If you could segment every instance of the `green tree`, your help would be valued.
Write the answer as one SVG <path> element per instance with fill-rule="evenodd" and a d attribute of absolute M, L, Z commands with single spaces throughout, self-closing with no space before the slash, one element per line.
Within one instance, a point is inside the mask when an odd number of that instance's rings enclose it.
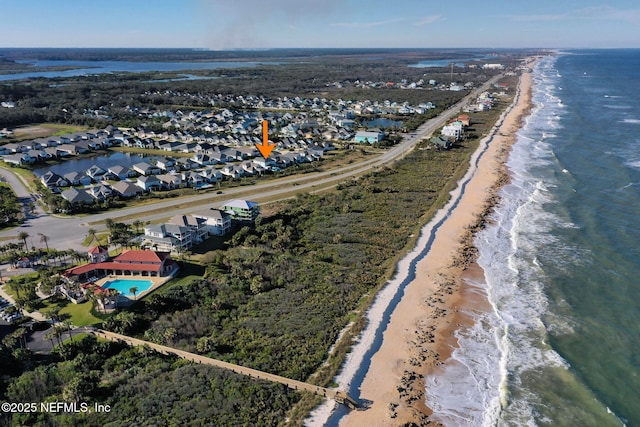
<path fill-rule="evenodd" d="M 24 248 L 25 252 L 28 252 L 27 237 L 28 239 L 29 235 L 26 231 L 20 231 L 17 236 L 18 238 L 18 239 L 22 240 L 24 244 Z"/>
<path fill-rule="evenodd" d="M 99 246 L 100 244 L 100 242 L 98 238 L 97 237 L 97 230 L 93 228 L 90 228 L 87 232 L 87 237 L 91 237 L 90 245 L 95 241 L 99 242 L 98 243 Z"/>
<path fill-rule="evenodd" d="M 136 230 L 136 234 L 140 234 L 140 227 L 144 224 L 143 221 L 139 220 L 134 220 L 133 223 L 132 223 Z"/>
<path fill-rule="evenodd" d="M 40 237 L 40 242 L 45 244 L 47 252 L 49 251 L 48 242 L 49 239 L 48 236 L 47 236 L 42 233 L 38 233 L 38 234 Z"/>

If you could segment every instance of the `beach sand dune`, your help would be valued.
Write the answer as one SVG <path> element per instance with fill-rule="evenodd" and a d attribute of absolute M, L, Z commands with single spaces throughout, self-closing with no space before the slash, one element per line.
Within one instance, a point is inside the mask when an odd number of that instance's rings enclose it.
<path fill-rule="evenodd" d="M 438 227 L 429 251 L 416 266 L 416 278 L 407 285 L 403 296 L 391 316 L 385 331 L 380 349 L 373 355 L 369 369 L 360 388 L 359 398 L 369 403 L 366 410 L 352 411 L 340 421 L 340 426 L 366 426 L 439 425 L 429 418 L 431 411 L 425 404 L 424 392 L 425 376 L 434 373 L 434 368 L 446 362 L 456 342 L 454 331 L 472 321 L 462 313 L 471 310 L 485 310 L 489 308 L 485 298 L 464 285 L 465 280 L 484 281 L 484 273 L 474 262 L 476 256 L 472 241 L 474 231 L 481 226 L 487 213 L 496 202 L 495 191 L 509 180 L 505 165 L 509 148 L 530 106 L 531 74 L 523 73 L 519 85 L 519 95 L 513 105 L 502 117 L 502 122 L 487 139 L 489 143 L 484 151 L 481 145 L 477 153 L 480 157 L 476 167 L 473 160 L 464 192 L 453 194 L 453 198 L 459 197 L 458 205 L 450 211 L 442 224 Z M 338 379 L 342 388 L 341 378 L 347 378 L 354 373 L 343 371 Z M 384 295 L 380 294 L 376 303 L 384 306 Z"/>

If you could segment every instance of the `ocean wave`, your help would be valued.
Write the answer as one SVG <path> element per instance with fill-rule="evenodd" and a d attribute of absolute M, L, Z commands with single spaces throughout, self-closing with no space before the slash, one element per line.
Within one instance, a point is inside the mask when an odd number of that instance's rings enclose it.
<path fill-rule="evenodd" d="M 476 246 L 480 252 L 478 262 L 485 272 L 486 284 L 478 284 L 486 294 L 493 310 L 485 313 L 476 313 L 475 323 L 469 328 L 459 330 L 456 334 L 459 346 L 441 369 L 440 374 L 426 378 L 426 397 L 428 405 L 435 411 L 433 417 L 446 425 L 469 426 L 508 424 L 513 425 L 535 425 L 541 420 L 535 408 L 541 401 L 535 390 L 522 382 L 527 373 L 548 369 L 568 369 L 568 364 L 548 344 L 548 331 L 544 319 L 549 303 L 544 292 L 545 264 L 538 256 L 538 247 L 553 247 L 567 262 L 576 262 L 576 258 L 565 255 L 576 252 L 576 248 L 560 244 L 550 231 L 553 227 L 566 228 L 577 227 L 571 221 L 545 211 L 544 206 L 555 203 L 549 189 L 558 185 L 552 180 L 535 179 L 530 172 L 531 168 L 555 168 L 558 162 L 549 142 L 556 138 L 554 130 L 560 127 L 560 115 L 554 90 L 551 86 L 557 78 L 555 72 L 551 75 L 553 60 L 544 58 L 533 76 L 540 82 L 534 93 L 534 108 L 519 132 L 507 165 L 512 173 L 512 181 L 500 191 L 502 201 L 492 215 L 492 225 L 476 235 Z M 563 331 L 571 331 L 570 322 L 557 320 L 556 327 Z"/>
<path fill-rule="evenodd" d="M 632 160 L 624 163 L 627 166 L 636 169 L 640 169 L 640 160 Z"/>

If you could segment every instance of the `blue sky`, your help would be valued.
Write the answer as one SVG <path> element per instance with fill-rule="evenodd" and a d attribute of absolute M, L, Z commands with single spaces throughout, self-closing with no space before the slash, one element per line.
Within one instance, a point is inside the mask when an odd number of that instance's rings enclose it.
<path fill-rule="evenodd" d="M 590 0 L 531 0 L 524 2 L 516 0 L 459 0 L 455 2 L 420 0 L 95 0 L 2 0 L 2 23 L 0 27 L 0 47 L 181 47 L 219 49 L 240 48 L 311 47 L 490 47 L 497 48 L 520 47 L 569 48 L 640 47 L 640 4 L 635 0 L 596 1 Z"/>

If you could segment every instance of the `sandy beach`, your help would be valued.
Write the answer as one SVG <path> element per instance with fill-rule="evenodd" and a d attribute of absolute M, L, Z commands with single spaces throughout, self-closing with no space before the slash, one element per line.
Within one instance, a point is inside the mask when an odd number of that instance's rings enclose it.
<path fill-rule="evenodd" d="M 481 146 L 472 159 L 470 170 L 461 182 L 466 183 L 452 193 L 452 203 L 446 207 L 424 228 L 416 249 L 407 255 L 398 265 L 397 275 L 400 281 L 412 267 L 410 261 L 416 258 L 422 248 L 428 247 L 428 251 L 415 265 L 415 276 L 405 288 L 403 296 L 390 317 L 383 335 L 381 347 L 372 357 L 358 397 L 368 406 L 365 410 L 351 412 L 340 421 L 340 426 L 356 426 L 438 425 L 429 418 L 431 411 L 424 402 L 424 379 L 436 367 L 446 362 L 457 343 L 453 334 L 457 328 L 472 321 L 462 311 L 486 309 L 488 304 L 483 296 L 464 285 L 465 280 L 484 280 L 483 272 L 474 262 L 476 254 L 472 241 L 475 229 L 481 228 L 487 214 L 496 201 L 495 191 L 508 181 L 505 163 L 509 148 L 530 106 L 532 77 L 525 72 L 519 82 L 519 95 L 488 138 L 486 149 Z M 366 329 L 337 379 L 341 389 L 347 388 L 362 356 L 374 338 L 366 334 L 376 334 Z M 399 284 L 392 281 L 380 294 L 368 313 L 370 321 L 384 311 Z M 309 425 L 316 425 L 323 417 L 317 414 L 307 421 Z M 332 404 L 328 403 L 320 412 L 331 409 Z"/>

